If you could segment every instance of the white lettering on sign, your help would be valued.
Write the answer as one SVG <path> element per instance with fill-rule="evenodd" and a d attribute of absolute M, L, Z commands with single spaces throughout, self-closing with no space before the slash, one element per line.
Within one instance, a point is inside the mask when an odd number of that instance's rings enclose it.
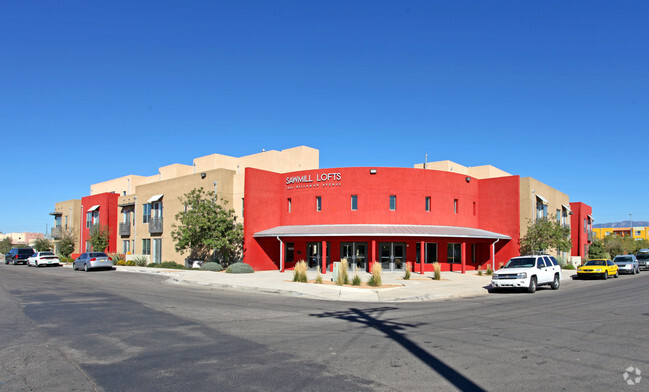
<path fill-rule="evenodd" d="M 341 181 L 342 178 L 341 173 L 322 173 L 320 174 L 316 174 L 316 181 L 318 182 Z M 296 176 L 286 177 L 286 185 L 294 184 L 309 183 L 314 182 L 310 174 L 308 175 Z"/>

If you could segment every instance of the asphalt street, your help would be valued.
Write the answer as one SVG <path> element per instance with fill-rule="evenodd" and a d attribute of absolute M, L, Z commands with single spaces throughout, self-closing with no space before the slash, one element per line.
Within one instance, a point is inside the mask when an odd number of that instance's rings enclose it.
<path fill-rule="evenodd" d="M 0 391 L 429 391 L 476 390 L 507 391 L 534 390 L 597 391 L 649 389 L 649 273 L 600 281 L 578 281 L 563 285 L 558 292 L 543 287 L 536 293 L 497 293 L 479 297 L 415 303 L 383 304 L 318 301 L 286 296 L 168 284 L 159 276 L 111 271 L 83 273 L 64 268 L 33 268 L 0 264 Z M 644 373 L 639 379 L 635 369 Z"/>

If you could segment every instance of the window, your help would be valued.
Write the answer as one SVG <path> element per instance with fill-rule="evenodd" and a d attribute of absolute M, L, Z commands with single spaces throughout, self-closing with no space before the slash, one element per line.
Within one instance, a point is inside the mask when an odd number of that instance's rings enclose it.
<path fill-rule="evenodd" d="M 143 239 L 142 242 L 142 254 L 145 255 L 150 255 L 151 253 L 151 240 L 149 239 Z"/>
<path fill-rule="evenodd" d="M 143 205 L 143 219 L 142 223 L 149 223 L 149 222 L 151 218 L 151 205 L 148 203 L 144 204 Z"/>
<path fill-rule="evenodd" d="M 294 243 L 290 242 L 292 243 L 286 243 L 286 248 L 285 261 L 286 263 L 290 263 L 294 261 Z"/>
<path fill-rule="evenodd" d="M 65 216 L 65 229 L 69 228 L 68 227 L 68 216 Z"/>
<path fill-rule="evenodd" d="M 424 263 L 428 264 L 432 263 L 437 262 L 438 258 L 438 243 L 425 243 L 424 258 L 425 258 Z M 419 263 L 420 261 L 420 254 L 421 244 L 417 241 L 416 248 L 416 262 Z"/>
<path fill-rule="evenodd" d="M 244 214 L 244 198 L 241 198 L 241 209 L 242 213 L 241 215 L 243 218 Z"/>
<path fill-rule="evenodd" d="M 477 212 L 477 206 L 475 200 L 473 203 L 473 215 L 475 216 Z"/>
<path fill-rule="evenodd" d="M 90 228 L 92 218 L 92 214 L 91 212 L 87 212 L 86 215 L 86 228 Z"/>
<path fill-rule="evenodd" d="M 57 216 L 55 216 L 55 227 L 60 228 L 61 226 L 62 217 L 59 215 Z"/>
<path fill-rule="evenodd" d="M 547 218 L 548 210 L 547 202 L 545 199 L 538 195 L 536 195 L 536 219 L 538 220 Z"/>
<path fill-rule="evenodd" d="M 556 212 L 556 216 L 557 222 L 560 226 L 561 224 L 561 210 L 557 209 Z"/>
<path fill-rule="evenodd" d="M 458 212 L 458 199 L 454 199 L 454 213 L 457 214 Z"/>
<path fill-rule="evenodd" d="M 163 215 L 162 216 L 163 206 L 162 202 L 154 202 L 150 204 L 150 217 L 154 219 L 162 219 Z"/>
<path fill-rule="evenodd" d="M 396 195 L 390 195 L 389 200 L 389 207 L 391 211 L 395 211 L 396 209 Z"/>
<path fill-rule="evenodd" d="M 287 203 L 288 207 L 288 213 L 291 213 L 292 211 L 292 199 L 290 198 L 287 199 L 288 205 Z"/>
<path fill-rule="evenodd" d="M 123 240 L 122 248 L 122 253 L 126 254 L 130 252 L 130 240 Z"/>
<path fill-rule="evenodd" d="M 426 212 L 430 212 L 431 210 L 431 198 L 430 196 L 426 196 L 425 201 L 425 210 Z"/>
<path fill-rule="evenodd" d="M 86 241 L 85 246 L 86 253 L 87 252 L 89 252 L 93 250 L 92 247 L 92 245 L 90 241 Z"/>
<path fill-rule="evenodd" d="M 317 211 L 321 211 L 322 207 L 322 203 L 321 196 L 316 196 L 316 209 Z"/>
<path fill-rule="evenodd" d="M 461 263 L 461 244 L 459 243 L 448 243 L 447 246 L 447 261 L 450 263 Z"/>
<path fill-rule="evenodd" d="M 351 209 L 352 211 L 356 211 L 358 207 L 357 204 L 357 195 L 351 195 Z"/>
<path fill-rule="evenodd" d="M 476 263 L 477 258 L 476 251 L 477 248 L 475 243 L 473 244 L 471 244 L 471 261 L 472 263 Z"/>

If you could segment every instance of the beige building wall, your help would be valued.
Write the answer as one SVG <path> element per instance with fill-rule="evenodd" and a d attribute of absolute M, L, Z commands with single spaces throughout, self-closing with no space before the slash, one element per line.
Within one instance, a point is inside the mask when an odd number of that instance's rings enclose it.
<path fill-rule="evenodd" d="M 143 184 L 155 181 L 158 179 L 158 175 L 151 177 L 146 177 L 134 175 L 128 175 L 126 176 L 90 185 L 90 195 L 93 195 L 103 193 L 116 193 L 120 195 L 125 195 L 132 194 L 137 186 Z"/>
<path fill-rule="evenodd" d="M 470 176 L 479 179 L 495 178 L 498 177 L 511 176 L 511 174 L 490 165 L 477 166 L 473 167 L 467 167 L 449 160 L 439 161 L 426 163 L 426 170 L 435 170 L 458 173 Z M 414 164 L 414 168 L 424 168 L 424 163 Z"/>
<path fill-rule="evenodd" d="M 526 236 L 528 225 L 536 220 L 536 209 L 537 201 L 541 200 L 539 196 L 547 201 L 547 213 L 548 217 L 552 216 L 557 214 L 557 210 L 561 213 L 563 206 L 569 206 L 569 196 L 531 177 L 522 177 L 520 180 L 520 217 L 521 237 Z M 556 251 L 553 255 L 557 256 Z"/>
<path fill-rule="evenodd" d="M 69 230 L 74 237 L 75 241 L 75 246 L 74 253 L 79 253 L 81 248 L 80 246 L 81 236 L 80 227 L 81 229 L 81 200 L 76 199 L 64 201 L 55 203 L 55 211 L 50 214 L 54 216 L 59 215 L 61 216 L 61 230 L 59 231 Z M 56 244 L 56 240 L 60 239 L 60 234 L 58 229 L 57 231 L 54 223 L 53 225 L 51 235 L 55 242 L 55 251 L 58 251 Z"/>

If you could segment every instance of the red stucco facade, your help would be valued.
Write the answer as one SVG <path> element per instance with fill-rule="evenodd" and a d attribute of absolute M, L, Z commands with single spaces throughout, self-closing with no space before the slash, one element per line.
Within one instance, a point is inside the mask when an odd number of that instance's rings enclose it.
<path fill-rule="evenodd" d="M 361 167 L 321 169 L 280 174 L 251 168 L 246 169 L 244 220 L 244 261 L 257 270 L 270 270 L 293 267 L 295 262 L 309 258 L 314 248 L 319 247 L 319 268 L 331 270 L 331 262 L 340 260 L 342 251 L 349 243 L 364 244 L 364 269 L 369 270 L 373 262 L 384 260 L 387 249 L 403 251 L 394 260 L 411 263 L 414 272 L 432 271 L 432 261 L 440 262 L 443 270 L 477 269 L 506 262 L 510 258 L 518 255 L 520 228 L 520 179 L 517 175 L 482 180 L 451 172 L 405 168 L 379 168 Z M 453 237 L 445 236 L 354 236 L 330 235 L 326 236 L 258 237 L 256 233 L 282 226 L 295 226 L 300 225 L 412 225 L 432 227 L 480 229 L 510 237 L 506 239 Z M 396 208 L 390 209 L 391 194 L 396 198 Z M 460 252 L 459 257 L 450 256 L 455 262 L 448 257 L 456 249 Z M 356 210 L 352 209 L 352 196 L 356 197 Z M 425 255 L 424 248 L 432 253 L 436 248 L 436 255 Z M 318 197 L 321 205 L 318 211 Z"/>
<path fill-rule="evenodd" d="M 592 207 L 580 202 L 571 202 L 570 207 L 572 211 L 571 220 L 571 233 L 572 247 L 571 256 L 579 256 L 585 259 L 588 257 L 588 249 L 593 240 L 592 227 L 593 220 L 592 217 Z"/>
<path fill-rule="evenodd" d="M 99 220 L 98 224 L 104 226 L 108 226 L 109 230 L 109 247 L 104 251 L 112 253 L 117 252 L 117 234 L 118 220 L 117 216 L 118 210 L 118 199 L 119 195 L 116 193 L 103 193 L 84 197 L 81 200 L 81 251 L 83 252 L 87 251 L 86 244 L 90 239 L 90 229 L 86 223 L 88 210 L 96 206 L 95 211 L 99 212 L 98 216 Z M 103 251 L 96 249 L 94 251 Z"/>

